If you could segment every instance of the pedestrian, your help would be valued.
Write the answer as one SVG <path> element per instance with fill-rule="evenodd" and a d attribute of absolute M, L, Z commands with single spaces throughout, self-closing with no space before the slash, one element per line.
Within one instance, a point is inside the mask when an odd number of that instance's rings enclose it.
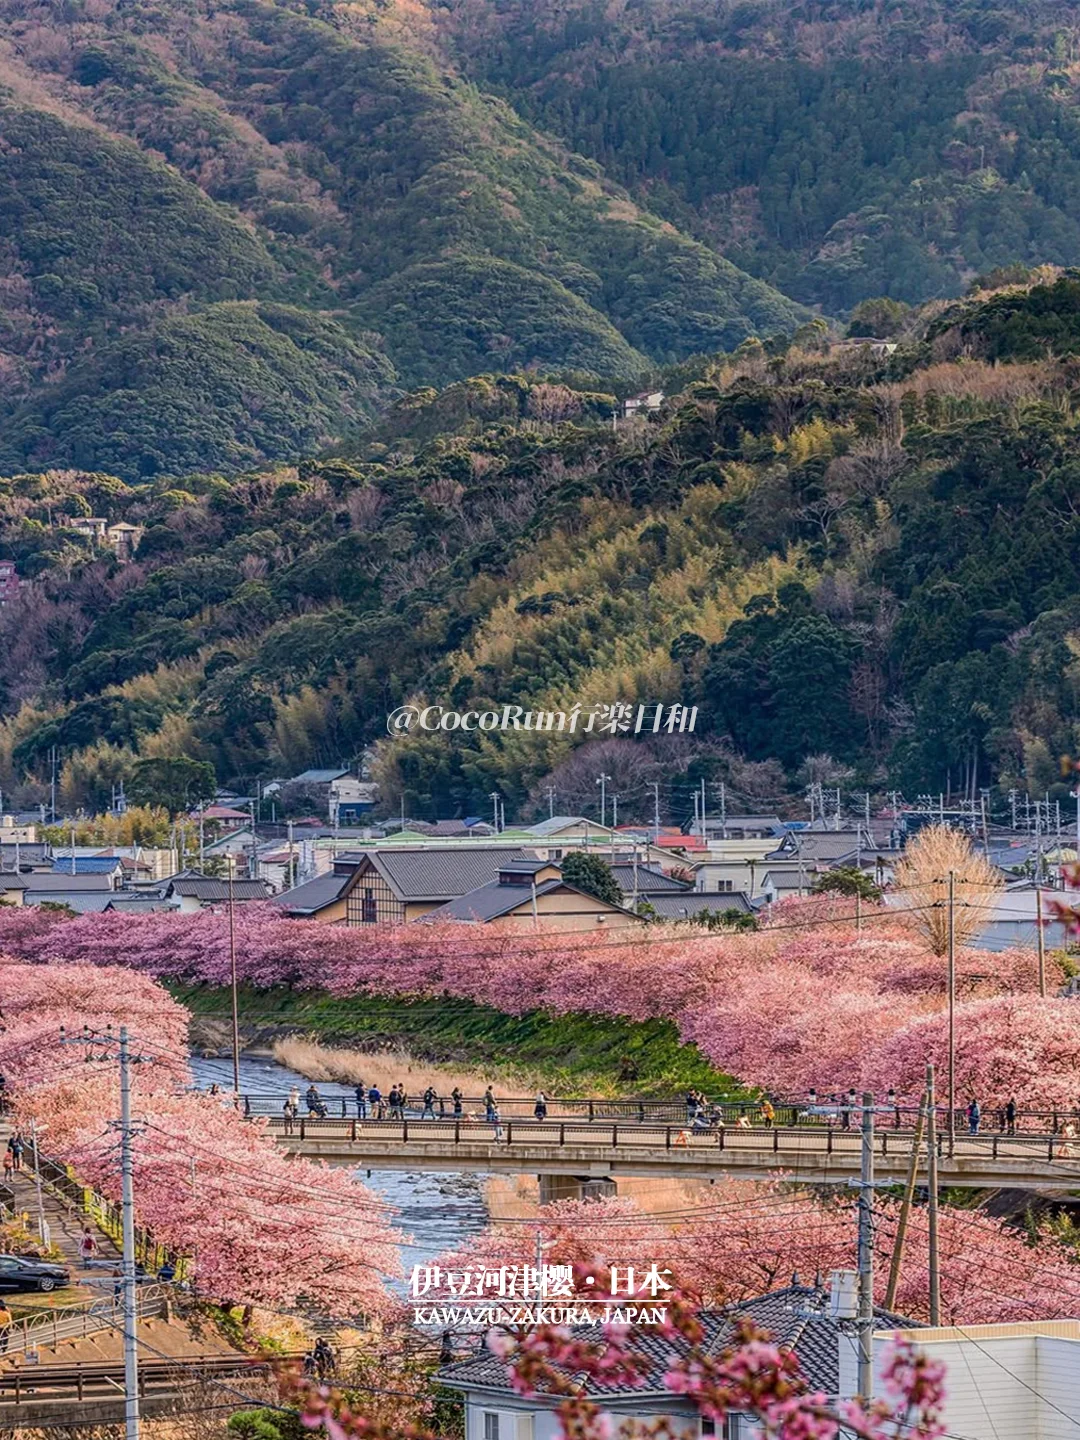
<path fill-rule="evenodd" d="M 1017 1108 L 1016 1103 L 1014 1098 L 1010 1098 L 1005 1107 L 1006 1127 L 1008 1135 L 1016 1135 L 1016 1130 Z"/>
<path fill-rule="evenodd" d="M 176 1268 L 170 1259 L 166 1259 L 158 1269 L 156 1278 L 159 1283 L 170 1284 L 175 1280 L 176 1274 Z"/>
<path fill-rule="evenodd" d="M 546 1119 L 547 1113 L 547 1105 L 546 1096 L 542 1090 L 538 1092 L 534 1106 L 534 1114 L 535 1118 L 538 1122 L 542 1122 Z"/>
<path fill-rule="evenodd" d="M 294 1132 L 294 1123 L 297 1117 L 297 1109 L 290 1098 L 286 1098 L 283 1104 L 283 1127 L 285 1136 L 291 1136 Z"/>
<path fill-rule="evenodd" d="M 692 1134 L 698 1134 L 706 1132 L 710 1126 L 704 1108 L 699 1106 L 695 1113 L 691 1128 Z"/>
<path fill-rule="evenodd" d="M 484 1101 L 486 1117 L 489 1122 L 493 1122 L 496 1117 L 496 1101 L 492 1087 L 489 1083 L 484 1094 Z"/>
<path fill-rule="evenodd" d="M 463 1113 L 463 1095 L 459 1088 L 455 1085 L 451 1092 L 451 1097 L 453 1109 L 453 1116 L 455 1120 L 459 1121 Z"/>
<path fill-rule="evenodd" d="M 763 1118 L 765 1129 L 772 1129 L 775 1118 L 775 1109 L 769 1100 L 765 1099 L 761 1107 L 761 1111 Z"/>
<path fill-rule="evenodd" d="M 87 1267 L 95 1257 L 97 1252 L 97 1242 L 88 1224 L 84 1226 L 79 1241 L 79 1253 L 82 1264 Z"/>
<path fill-rule="evenodd" d="M 21 1132 L 17 1131 L 9 1138 L 7 1147 L 11 1154 L 14 1171 L 19 1172 L 22 1168 L 22 1161 L 25 1145 Z"/>
<path fill-rule="evenodd" d="M 400 1117 L 404 1121 L 406 1109 L 408 1104 L 408 1096 L 403 1082 L 398 1082 L 399 1103 Z"/>
<path fill-rule="evenodd" d="M 850 1105 L 845 1102 L 841 1107 L 841 1128 L 845 1131 L 849 1131 L 851 1128 L 852 1110 Z"/>
<path fill-rule="evenodd" d="M 698 1101 L 697 1091 L 691 1088 L 686 1094 L 685 1098 L 686 1118 L 688 1124 L 692 1122 L 697 1109 Z"/>
<path fill-rule="evenodd" d="M 438 1098 L 437 1093 L 433 1086 L 429 1084 L 426 1088 L 423 1094 L 423 1106 L 421 1115 L 421 1119 L 435 1119 L 434 1102 Z"/>
<path fill-rule="evenodd" d="M 385 1102 L 381 1092 L 376 1084 L 372 1084 L 368 1091 L 368 1099 L 372 1117 L 379 1121 L 383 1120 L 385 1116 Z"/>
<path fill-rule="evenodd" d="M 208 1095 L 215 1097 L 220 1094 L 220 1086 L 215 1082 L 210 1085 Z"/>
<path fill-rule="evenodd" d="M 981 1109 L 978 1100 L 973 1097 L 968 1106 L 967 1113 L 969 1132 L 970 1135 L 974 1136 L 978 1135 L 981 1121 Z"/>
<path fill-rule="evenodd" d="M 495 1143 L 501 1143 L 503 1137 L 500 1114 L 497 1106 L 493 1103 L 488 1114 L 488 1118 L 494 1129 L 494 1137 Z"/>
<path fill-rule="evenodd" d="M 3 1174 L 5 1183 L 9 1183 L 13 1178 L 14 1162 L 10 1149 L 5 1149 L 3 1160 Z"/>
<path fill-rule="evenodd" d="M 311 1084 L 305 1094 L 305 1101 L 309 1116 L 314 1116 L 318 1118 L 325 1118 L 326 1114 L 325 1105 L 315 1085 Z"/>
<path fill-rule="evenodd" d="M 400 1092 L 396 1083 L 390 1091 L 388 1099 L 389 1103 L 389 1115 L 391 1120 L 399 1119 L 403 1118 Z"/>
<path fill-rule="evenodd" d="M 743 1111 L 739 1116 L 736 1122 L 736 1128 L 742 1130 L 748 1130 L 752 1128 L 748 1117 Z"/>
<path fill-rule="evenodd" d="M 3 1299 L 0 1299 L 0 1354 L 6 1354 L 8 1349 L 10 1334 L 13 1324 L 13 1316 Z"/>
<path fill-rule="evenodd" d="M 355 1085 L 355 1095 L 357 1110 L 357 1118 L 362 1120 L 367 1118 L 368 1110 L 368 1093 L 362 1080 Z"/>
<path fill-rule="evenodd" d="M 112 1271 L 112 1277 L 113 1299 L 114 1305 L 119 1306 L 122 1300 L 123 1288 L 123 1281 L 122 1272 L 119 1267 L 114 1267 Z"/>
<path fill-rule="evenodd" d="M 997 1125 L 998 1133 L 1004 1135 L 1006 1131 L 1006 1111 L 1004 1105 L 999 1105 L 996 1109 L 995 1116 Z"/>
<path fill-rule="evenodd" d="M 1061 1141 L 1056 1151 L 1057 1158 L 1072 1158 L 1074 1154 L 1074 1147 L 1072 1142 L 1076 1139 L 1077 1127 L 1074 1121 L 1068 1120 L 1062 1124 L 1060 1129 Z"/>
<path fill-rule="evenodd" d="M 312 1354 L 314 1371 L 320 1380 L 325 1380 L 334 1373 L 336 1363 L 333 1351 L 325 1337 L 320 1336 L 317 1340 Z"/>

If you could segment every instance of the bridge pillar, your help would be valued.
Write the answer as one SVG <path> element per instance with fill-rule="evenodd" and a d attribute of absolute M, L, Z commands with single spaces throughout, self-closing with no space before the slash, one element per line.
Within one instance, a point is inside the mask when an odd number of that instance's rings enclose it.
<path fill-rule="evenodd" d="M 538 1176 L 540 1204 L 545 1205 L 567 1199 L 581 1199 L 615 1195 L 617 1191 L 616 1180 L 611 1177 L 581 1176 L 565 1174 L 542 1174 Z"/>

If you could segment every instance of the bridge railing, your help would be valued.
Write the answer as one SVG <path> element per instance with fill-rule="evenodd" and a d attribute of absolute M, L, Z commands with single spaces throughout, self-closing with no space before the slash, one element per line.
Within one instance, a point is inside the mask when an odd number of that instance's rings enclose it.
<path fill-rule="evenodd" d="M 480 1119 L 420 1120 L 365 1120 L 354 1117 L 301 1118 L 291 1123 L 274 1116 L 268 1121 L 273 1131 L 298 1142 L 340 1138 L 351 1144 L 374 1143 L 388 1148 L 434 1141 L 444 1145 L 476 1143 L 558 1148 L 589 1143 L 603 1149 L 678 1151 L 687 1147 L 776 1154 L 779 1169 L 786 1155 L 791 1161 L 827 1156 L 850 1157 L 857 1165 L 862 1143 L 860 1131 L 834 1127 L 776 1126 L 696 1126 L 683 1124 L 624 1123 L 614 1120 L 586 1122 L 548 1118 L 542 1121 L 527 1117 L 500 1118 L 496 1123 Z M 1080 1162 L 1080 1139 L 1064 1135 L 963 1135 L 956 1136 L 954 1153 L 961 1158 L 1017 1159 L 1035 1162 Z M 874 1152 L 884 1159 L 910 1156 L 914 1131 L 883 1128 L 875 1131 Z M 948 1135 L 937 1132 L 937 1149 L 943 1160 L 949 1153 Z"/>
<path fill-rule="evenodd" d="M 719 1115 L 725 1126 L 736 1126 L 742 1119 L 754 1126 L 769 1125 L 767 1105 L 772 1109 L 771 1128 L 859 1129 L 860 1104 L 841 1098 L 775 1099 L 719 1098 L 710 1101 L 707 1108 L 709 1116 Z M 577 1098 L 547 1098 L 545 1119 L 571 1122 L 676 1125 L 689 1122 L 688 1108 L 682 1098 L 639 1099 Z M 1070 1119 L 1080 1132 L 1080 1107 L 1074 1110 L 1019 1110 L 1011 1127 L 996 1109 L 982 1112 L 980 1134 L 1047 1136 L 1057 1134 Z M 883 1098 L 877 1104 L 876 1124 L 879 1129 L 914 1130 L 918 1117 L 918 1104 Z M 245 1116 L 281 1119 L 286 1097 L 280 1093 L 241 1092 L 239 1104 Z M 484 1096 L 463 1096 L 460 1116 L 456 1116 L 449 1096 L 435 1099 L 433 1110 L 439 1122 L 485 1118 Z M 365 1102 L 363 1117 L 354 1096 L 319 1096 L 327 1119 L 375 1118 L 371 1105 Z M 532 1097 L 507 1097 L 497 1096 L 498 1111 L 503 1121 L 534 1118 L 536 1099 Z M 423 1105 L 417 1097 L 410 1097 L 403 1114 L 410 1121 L 422 1119 Z M 955 1119 L 956 1134 L 969 1132 L 966 1108 L 957 1108 Z M 938 1106 L 935 1119 L 939 1130 L 947 1129 L 948 1107 Z M 386 1094 L 382 1096 L 383 1121 L 400 1124 L 399 1117 L 391 1117 Z M 315 1118 L 302 1092 L 299 1103 L 300 1116 Z"/>

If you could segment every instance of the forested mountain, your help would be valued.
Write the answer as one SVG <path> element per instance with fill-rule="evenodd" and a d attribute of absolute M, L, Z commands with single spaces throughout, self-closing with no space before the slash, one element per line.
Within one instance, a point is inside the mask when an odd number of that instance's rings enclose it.
<path fill-rule="evenodd" d="M 1012 262 L 1073 264 L 1080 253 L 1080 6 L 1055 0 L 1029 0 L 1006 6 L 994 0 L 803 0 L 564 0 L 430 0 L 442 42 L 477 81 L 500 89 L 524 113 L 603 165 L 639 198 L 795 298 L 836 315 L 872 294 L 915 302 L 959 293 L 972 274 Z"/>
<path fill-rule="evenodd" d="M 313 15 L 254 0 L 180 0 L 163 7 L 98 3 L 72 6 L 5 0 L 0 5 L 0 263 L 5 303 L 0 345 L 0 464 L 9 469 L 75 464 L 113 470 L 129 479 L 298 456 L 367 419 L 401 386 L 444 383 L 482 371 L 533 366 L 634 380 L 653 364 L 735 345 L 750 334 L 792 331 L 803 317 L 796 304 L 634 203 L 596 166 L 535 131 L 506 102 L 474 87 L 431 47 L 421 10 L 414 26 L 373 25 L 349 8 L 312 6 Z M 333 349 L 341 355 L 331 374 L 316 375 Z"/>
<path fill-rule="evenodd" d="M 478 813 L 495 787 L 517 808 L 553 774 L 567 795 L 583 765 L 592 787 L 598 761 L 564 736 L 474 734 L 385 740 L 387 712 L 415 695 L 467 710 L 510 702 L 540 706 L 686 699 L 702 709 L 696 738 L 665 745 L 621 739 L 605 747 L 604 769 L 627 775 L 708 773 L 769 801 L 812 776 L 917 791 L 1009 786 L 1066 794 L 1058 757 L 1075 753 L 1080 644 L 1079 273 L 925 309 L 895 352 L 808 336 L 801 345 L 753 343 L 667 372 L 668 398 L 656 416 L 612 423 L 613 394 L 515 374 L 489 375 L 406 396 L 338 458 L 136 484 L 80 469 L 14 474 L 0 483 L 0 556 L 14 560 L 28 584 L 0 613 L 0 780 L 6 797 L 33 797 L 57 746 L 68 801 L 99 806 L 138 757 L 188 754 L 212 761 L 221 780 L 242 784 L 351 756 L 379 742 L 376 767 L 392 804 L 402 788 L 412 814 Z M 89 513 L 141 527 L 130 564 L 79 535 L 72 522 Z"/>

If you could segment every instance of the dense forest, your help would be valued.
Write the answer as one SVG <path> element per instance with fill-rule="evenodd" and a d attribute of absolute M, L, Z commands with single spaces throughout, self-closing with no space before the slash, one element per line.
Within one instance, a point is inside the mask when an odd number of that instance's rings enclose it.
<path fill-rule="evenodd" d="M 94 809 L 141 759 L 191 755 L 240 787 L 371 751 L 388 802 L 418 815 L 484 813 L 496 787 L 513 814 L 554 784 L 567 800 L 593 795 L 598 764 L 651 815 L 651 776 L 711 777 L 769 803 L 814 779 L 874 788 L 1067 794 L 1059 757 L 1075 753 L 1080 658 L 1080 273 L 1035 273 L 1029 280 L 914 313 L 895 349 L 831 340 L 820 325 L 669 368 L 660 412 L 613 423 L 615 388 L 504 372 L 403 396 L 334 458 L 138 481 L 69 466 L 0 480 L 0 554 L 17 562 L 24 589 L 0 611 L 0 778 L 6 799 L 39 796 L 55 746 L 66 800 Z M 464 708 L 687 700 L 701 709 L 695 737 L 572 741 L 565 735 L 384 736 L 387 712 L 415 696 Z M 77 519 L 91 515 L 139 527 L 131 561 L 78 532 Z"/>
<path fill-rule="evenodd" d="M 975 276 L 1006 265 L 1073 264 L 1080 254 L 1080 4 L 1035 0 L 1005 8 L 990 0 L 802 0 L 302 0 L 0 0 L 0 434 L 0 467 L 8 471 L 77 466 L 140 479 L 288 460 L 335 448 L 404 392 L 492 372 L 557 371 L 625 392 L 651 382 L 658 367 L 792 332 L 814 312 L 839 329 L 857 304 L 881 296 L 908 305 L 961 296 Z"/>
<path fill-rule="evenodd" d="M 736 268 L 716 249 L 634 203 L 598 166 L 531 128 L 507 102 L 477 88 L 413 34 L 369 27 L 333 10 L 321 18 L 255 0 L 56 6 L 4 0 L 0 4 L 0 272 L 5 302 L 0 337 L 0 464 L 9 469 L 75 465 L 116 471 L 128 480 L 301 456 L 350 431 L 397 392 L 496 369 L 555 367 L 602 375 L 629 385 L 655 365 L 793 328 L 805 313 L 776 289 Z M 332 349 L 341 355 L 334 374 L 317 377 Z"/>

